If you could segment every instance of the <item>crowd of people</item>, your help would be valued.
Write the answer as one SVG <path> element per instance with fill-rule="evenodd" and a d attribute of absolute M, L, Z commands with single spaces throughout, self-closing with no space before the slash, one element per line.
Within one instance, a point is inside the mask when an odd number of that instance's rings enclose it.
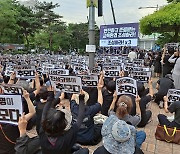
<path fill-rule="evenodd" d="M 51 82 L 48 74 L 40 76 L 36 71 L 35 79 L 28 82 L 25 80 L 17 79 L 15 71 L 9 77 L 5 73 L 6 66 L 5 63 L 1 63 L 0 70 L 0 82 L 4 85 L 17 85 L 23 88 L 22 102 L 23 104 L 23 113 L 19 118 L 18 126 L 5 123 L 0 123 L 0 153 L 3 154 L 62 154 L 89 154 L 89 148 L 83 148 L 82 145 L 96 145 L 102 141 L 102 144 L 94 152 L 94 154 L 142 154 L 141 146 L 146 138 L 146 133 L 137 129 L 144 127 L 151 122 L 152 111 L 148 109 L 148 105 L 154 101 L 156 103 L 167 112 L 175 113 L 175 118 L 170 122 L 165 115 L 161 114 L 158 115 L 159 124 L 163 126 L 164 125 L 171 128 L 175 127 L 180 130 L 180 102 L 168 103 L 167 93 L 169 89 L 180 89 L 180 50 L 169 47 L 164 49 L 163 53 L 146 53 L 142 51 L 136 52 L 136 49 L 129 49 L 128 56 L 131 62 L 136 58 L 140 59 L 144 59 L 144 66 L 147 67 L 154 65 L 154 70 L 156 77 L 159 77 L 156 88 L 157 88 L 158 92 L 154 93 L 151 78 L 148 82 L 147 87 L 145 87 L 144 83 L 137 81 L 137 89 L 138 95 L 135 97 L 131 95 L 117 95 L 115 78 L 105 78 L 103 71 L 99 74 L 97 87 L 83 87 L 78 94 L 66 93 L 62 91 L 56 91 L 56 87 Z M 31 138 L 27 134 L 27 130 L 30 130 L 35 127 L 38 136 Z M 70 65 L 65 65 L 69 70 L 70 75 L 76 75 Z M 118 77 L 124 77 L 127 75 L 122 69 Z M 6 95 L 1 88 L 0 93 Z M 20 61 L 17 65 L 21 65 Z M 161 78 L 161 72 L 163 75 Z"/>

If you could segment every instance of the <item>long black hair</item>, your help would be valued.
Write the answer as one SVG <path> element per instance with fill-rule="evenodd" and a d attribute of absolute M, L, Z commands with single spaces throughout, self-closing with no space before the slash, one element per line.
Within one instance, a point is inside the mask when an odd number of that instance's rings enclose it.
<path fill-rule="evenodd" d="M 61 111 L 57 110 L 53 108 L 50 108 L 49 111 L 48 111 L 45 119 L 42 123 L 43 130 L 45 131 L 47 135 L 51 137 L 55 137 L 58 136 L 63 135 L 64 131 L 64 129 L 65 129 L 67 125 L 67 121 L 65 117 L 65 113 Z"/>

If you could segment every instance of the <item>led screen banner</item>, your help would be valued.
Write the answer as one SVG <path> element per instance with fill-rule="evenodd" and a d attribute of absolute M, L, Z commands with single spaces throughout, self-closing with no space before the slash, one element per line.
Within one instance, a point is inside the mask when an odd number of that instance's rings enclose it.
<path fill-rule="evenodd" d="M 112 47 L 129 46 L 137 46 L 138 44 L 138 39 L 139 27 L 139 23 L 128 23 L 126 24 L 105 25 L 101 25 L 100 28 L 100 46 L 103 47 L 108 47 L 112 46 Z"/>

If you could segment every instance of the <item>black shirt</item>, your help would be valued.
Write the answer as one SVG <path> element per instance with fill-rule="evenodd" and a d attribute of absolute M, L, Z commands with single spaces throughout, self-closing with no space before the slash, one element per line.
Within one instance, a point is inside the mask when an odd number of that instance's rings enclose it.
<path fill-rule="evenodd" d="M 40 139 L 40 142 L 43 154 L 71 154 L 71 147 L 76 143 L 76 139 L 77 133 L 79 129 L 77 125 L 75 123 L 71 128 L 71 129 L 67 131 L 64 135 L 57 137 L 53 138 L 49 138 L 43 130 L 41 130 L 39 135 Z"/>
<path fill-rule="evenodd" d="M 111 105 L 113 98 L 113 93 L 108 92 L 108 91 L 109 90 L 105 89 L 102 94 L 103 96 L 103 102 L 101 112 L 103 115 L 108 116 L 108 111 Z"/>
<path fill-rule="evenodd" d="M 171 79 L 167 78 L 162 78 L 160 79 L 156 82 L 160 85 L 159 86 L 158 94 L 165 95 L 163 96 L 167 95 L 167 93 L 169 89 L 173 89 L 174 87 L 173 81 Z"/>
<path fill-rule="evenodd" d="M 180 101 L 175 101 L 177 102 L 171 103 L 171 104 L 168 108 L 168 109 L 171 113 L 175 112 L 175 120 L 174 121 L 178 124 L 180 125 Z"/>
<path fill-rule="evenodd" d="M 0 154 L 14 154 L 15 152 L 14 148 L 15 144 L 10 143 L 4 136 L 1 129 L 0 130 Z M 9 139 L 13 142 L 16 142 L 16 140 L 19 136 L 20 135 L 19 132 L 18 127 L 14 125 L 6 124 L 1 124 L 3 131 L 8 138 Z"/>

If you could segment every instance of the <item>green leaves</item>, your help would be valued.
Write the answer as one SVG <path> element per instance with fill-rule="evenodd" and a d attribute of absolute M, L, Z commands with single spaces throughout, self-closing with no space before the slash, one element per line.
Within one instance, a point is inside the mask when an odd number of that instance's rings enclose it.
<path fill-rule="evenodd" d="M 140 22 L 140 29 L 141 33 L 146 34 L 144 35 L 149 35 L 153 33 L 159 33 L 170 32 L 174 32 L 174 36 L 177 38 L 173 37 L 174 41 L 178 41 L 178 35 L 180 28 L 177 27 L 180 27 L 180 3 L 172 3 L 162 8 L 158 11 L 141 19 Z"/>

